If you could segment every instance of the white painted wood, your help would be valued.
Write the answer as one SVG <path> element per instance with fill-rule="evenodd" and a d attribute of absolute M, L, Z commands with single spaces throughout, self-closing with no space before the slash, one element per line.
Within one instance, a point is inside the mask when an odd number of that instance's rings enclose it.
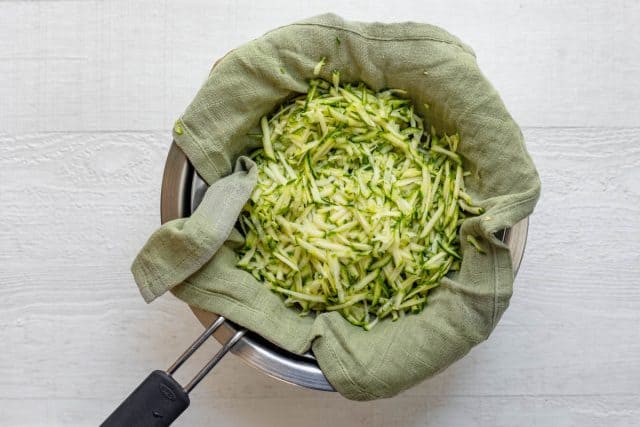
<path fill-rule="evenodd" d="M 254 0 L 224 1 L 192 0 L 179 2 L 151 0 L 133 2 L 121 1 L 4 1 L 0 7 L 0 100 L 0 116 L 3 129 L 13 133 L 40 131 L 133 130 L 168 129 L 193 96 L 215 60 L 234 47 L 260 35 L 270 29 L 314 14 L 333 11 L 351 19 L 391 21 L 416 20 L 440 25 L 459 36 L 476 50 L 480 64 L 502 94 L 513 115 L 525 126 L 640 126 L 640 30 L 640 3 L 634 0 L 557 2 L 550 0 L 531 2 L 498 1 L 489 3 L 460 0 L 427 3 L 414 0 L 401 5 L 388 2 L 326 0 L 319 2 L 276 0 L 265 2 Z"/>
<path fill-rule="evenodd" d="M 165 367 L 199 333 L 200 327 L 184 305 L 169 295 L 148 306 L 140 298 L 128 270 L 135 253 L 158 224 L 160 179 L 172 121 L 193 96 L 213 61 L 229 49 L 278 25 L 329 9 L 351 18 L 393 20 L 414 19 L 439 24 L 459 35 L 475 48 L 483 67 L 520 123 L 543 180 L 543 196 L 531 222 L 530 237 L 510 308 L 492 337 L 442 374 L 393 399 L 372 403 L 348 402 L 337 395 L 301 389 L 272 380 L 229 356 L 195 391 L 192 406 L 176 426 L 220 426 L 374 426 L 634 426 L 640 415 L 640 118 L 639 2 L 621 1 L 585 5 L 581 2 L 481 3 L 460 0 L 440 3 L 410 2 L 394 10 L 377 2 L 300 2 L 104 2 L 100 1 L 0 2 L 0 232 L 0 426 L 81 426 L 98 424 L 151 369 Z M 179 376 L 185 380 L 207 356 L 201 353 Z M 207 343 L 210 352 L 219 345 Z"/>

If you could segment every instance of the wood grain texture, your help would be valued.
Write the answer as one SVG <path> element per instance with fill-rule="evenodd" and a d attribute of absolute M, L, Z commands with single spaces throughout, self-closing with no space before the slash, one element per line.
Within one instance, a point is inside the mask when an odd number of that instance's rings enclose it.
<path fill-rule="evenodd" d="M 255 419 L 265 419 L 265 425 L 283 425 L 282 408 L 286 405 L 295 414 L 332 412 L 332 423 L 340 425 L 426 425 L 431 420 L 465 422 L 461 425 L 510 425 L 529 413 L 531 425 L 598 425 L 604 417 L 617 417 L 620 426 L 636 418 L 640 391 L 640 292 L 636 284 L 640 271 L 640 194 L 638 187 L 640 156 L 640 129 L 524 129 L 531 154 L 538 165 L 545 190 L 532 220 L 528 245 L 511 306 L 492 337 L 447 371 L 383 405 L 349 403 L 334 395 L 299 389 L 263 376 L 232 356 L 197 390 L 193 406 L 180 425 L 251 425 Z M 39 425 L 39 416 L 28 411 L 29 401 L 47 403 L 42 425 L 92 425 L 111 409 L 149 369 L 165 367 L 198 332 L 197 322 L 180 302 L 168 296 L 147 307 L 142 303 L 128 271 L 131 259 L 158 222 L 159 179 L 169 140 L 163 132 L 117 132 L 109 133 L 42 133 L 0 137 L 0 167 L 1 213 L 10 226 L 0 229 L 2 273 L 0 331 L 6 345 L 0 356 L 0 425 Z M 206 351 L 180 377 L 185 380 L 206 357 Z M 553 424 L 546 414 L 556 414 L 563 423 Z M 260 408 L 261 416 L 245 407 Z"/>
<path fill-rule="evenodd" d="M 233 48 L 254 38 L 273 28 L 316 14 L 332 11 L 350 19 L 369 21 L 420 21 L 442 26 L 475 48 L 481 67 L 500 92 L 515 118 L 524 126 L 640 126 L 640 33 L 635 26 L 640 20 L 640 3 L 634 0 L 595 1 L 586 6 L 580 1 L 561 2 L 546 0 L 531 2 L 458 0 L 424 3 L 412 0 L 401 6 L 388 2 L 327 0 L 320 2 L 296 2 L 288 0 L 259 1 L 255 0 L 224 1 L 192 0 L 178 2 L 151 0 L 132 2 L 120 1 L 8 1 L 0 4 L 0 99 L 11 101 L 0 103 L 0 122 L 3 130 L 15 133 L 39 131 L 133 130 L 168 129 L 192 98 L 215 60 Z"/>
<path fill-rule="evenodd" d="M 175 426 L 324 426 L 634 426 L 640 415 L 640 106 L 639 3 L 630 1 L 596 2 L 586 7 L 581 2 L 479 3 L 468 1 L 410 3 L 392 10 L 378 2 L 235 2 L 112 2 L 88 1 L 0 2 L 0 219 L 0 426 L 81 426 L 98 424 L 151 369 L 165 368 L 202 329 L 184 304 L 168 295 L 148 306 L 141 300 L 128 269 L 137 251 L 159 223 L 159 189 L 171 123 L 189 101 L 215 59 L 233 47 L 276 26 L 329 9 L 352 19 L 393 21 L 411 19 L 441 24 L 474 46 L 481 65 L 523 127 L 528 148 L 540 171 L 543 195 L 531 221 L 529 239 L 511 305 L 492 337 L 447 371 L 393 399 L 372 403 L 351 403 L 334 394 L 302 389 L 272 380 L 230 356 L 196 389 L 191 407 Z M 178 376 L 186 380 L 219 345 L 211 342 Z"/>

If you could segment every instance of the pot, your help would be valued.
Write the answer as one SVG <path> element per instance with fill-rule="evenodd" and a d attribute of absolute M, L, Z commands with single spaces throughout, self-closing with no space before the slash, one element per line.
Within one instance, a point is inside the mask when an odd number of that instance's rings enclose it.
<path fill-rule="evenodd" d="M 335 391 L 320 369 L 314 357 L 310 352 L 301 356 L 290 353 L 248 331 L 230 351 L 249 365 L 278 380 L 312 389 L 327 391 Z M 202 180 L 179 147 L 173 141 L 165 165 L 161 194 L 161 223 L 179 218 L 188 217 L 199 204 L 207 188 L 207 184 Z M 525 218 L 509 229 L 505 229 L 497 235 L 510 249 L 514 275 L 518 271 L 524 252 L 528 229 L 528 218 Z M 213 335 L 223 345 L 238 332 L 238 328 L 226 321 Z M 215 313 L 207 312 L 192 306 L 191 310 L 201 323 L 206 326 L 211 324 L 219 317 Z"/>

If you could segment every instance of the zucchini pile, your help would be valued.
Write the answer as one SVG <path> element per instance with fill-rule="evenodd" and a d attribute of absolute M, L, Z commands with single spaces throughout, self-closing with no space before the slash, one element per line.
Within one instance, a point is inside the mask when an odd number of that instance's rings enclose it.
<path fill-rule="evenodd" d="M 308 93 L 292 100 L 271 116 L 261 118 L 263 148 L 251 154 L 258 166 L 258 182 L 239 219 L 246 239 L 237 264 L 283 297 L 286 305 L 298 307 L 302 315 L 314 312 L 338 311 L 351 323 L 369 330 L 382 319 L 399 317 L 422 310 L 427 302 L 428 294 L 448 272 L 460 268 L 459 227 L 465 217 L 482 213 L 465 191 L 462 162 L 457 150 L 460 140 L 458 135 L 437 136 L 433 128 L 428 132 L 404 91 L 391 89 L 376 93 L 364 85 L 340 85 L 339 72 L 333 72 L 332 83 L 317 78 L 311 81 Z"/>

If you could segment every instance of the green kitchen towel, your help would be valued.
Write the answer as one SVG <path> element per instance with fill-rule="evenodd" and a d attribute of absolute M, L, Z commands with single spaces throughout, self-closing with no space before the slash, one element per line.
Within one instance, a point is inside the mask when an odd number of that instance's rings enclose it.
<path fill-rule="evenodd" d="M 189 304 L 222 315 L 287 350 L 299 354 L 312 349 L 324 374 L 337 391 L 349 399 L 366 400 L 390 397 L 445 369 L 490 335 L 508 305 L 514 276 L 508 248 L 493 235 L 531 214 L 541 190 L 538 175 L 524 145 L 523 136 L 494 89 L 479 70 L 473 50 L 440 28 L 418 23 L 389 24 L 349 22 L 329 13 L 279 28 L 226 54 L 214 67 L 205 83 L 174 127 L 174 139 L 210 186 L 202 203 L 190 218 L 168 222 L 152 235 L 132 265 L 133 274 L 147 302 L 169 290 Z M 295 94 L 306 92 L 315 66 L 322 57 L 327 59 L 319 77 L 330 80 L 332 70 L 339 69 L 344 82 L 364 82 L 373 89 L 397 88 L 406 90 L 420 114 L 440 132 L 460 132 L 461 140 L 459 150 L 470 173 L 465 180 L 468 191 L 486 212 L 480 216 L 467 219 L 461 228 L 463 260 L 460 271 L 447 277 L 429 295 L 429 301 L 422 313 L 407 315 L 394 322 L 385 319 L 369 332 L 350 324 L 337 312 L 305 317 L 284 306 L 281 298 L 236 265 L 235 249 L 243 244 L 242 236 L 233 226 L 256 181 L 255 166 L 245 155 L 256 148 L 256 140 L 247 135 L 257 131 L 258 120 Z M 478 237 L 488 254 L 482 255 L 465 243 L 468 233 Z"/>

